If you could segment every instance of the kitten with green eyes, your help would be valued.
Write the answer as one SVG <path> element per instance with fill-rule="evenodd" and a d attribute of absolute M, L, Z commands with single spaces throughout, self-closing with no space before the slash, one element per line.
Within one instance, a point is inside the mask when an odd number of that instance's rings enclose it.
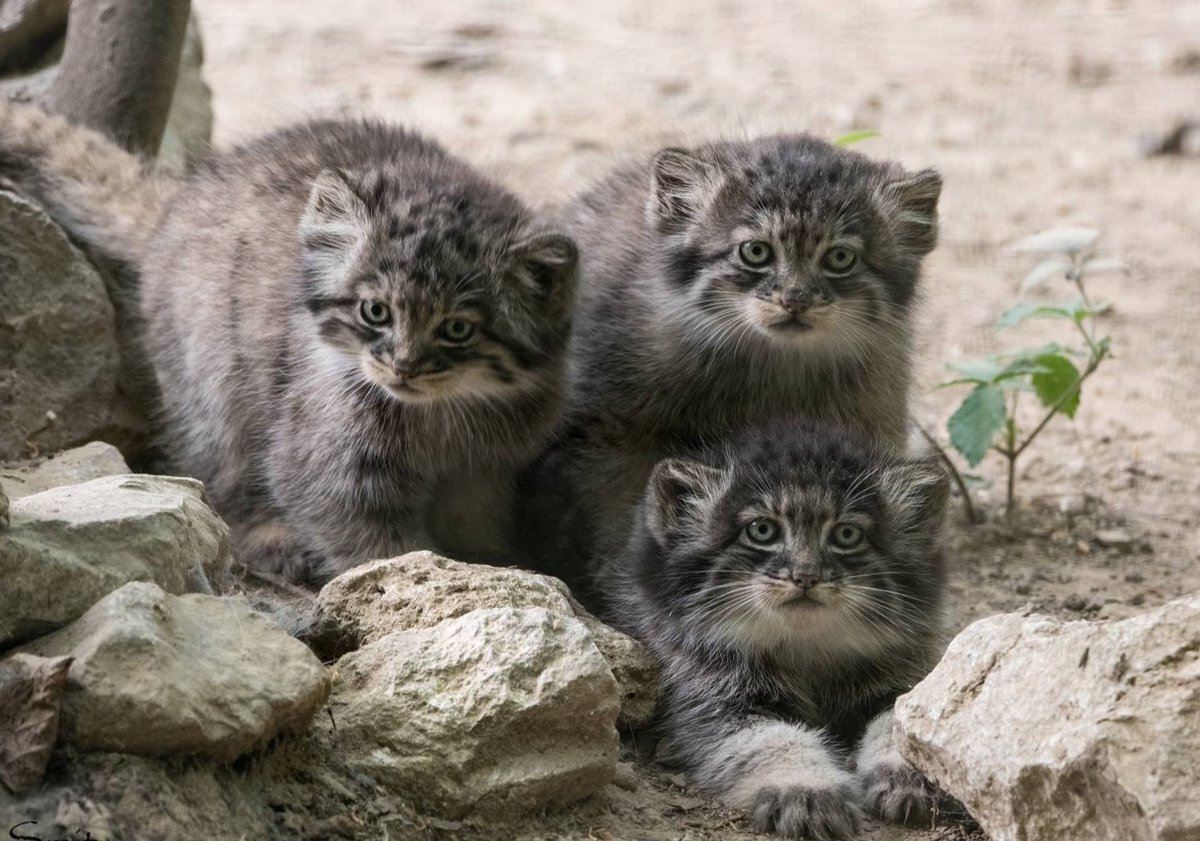
<path fill-rule="evenodd" d="M 577 253 L 573 240 L 545 224 L 511 194 L 416 133 L 375 121 L 315 121 L 278 131 L 210 160 L 184 183 L 162 181 L 101 137 L 27 107 L 0 105 L 0 174 L 28 190 L 80 239 L 135 267 L 146 342 L 162 392 L 166 445 L 178 469 L 203 480 L 212 504 L 232 526 L 235 553 L 251 567 L 297 580 L 325 578 L 364 561 L 428 547 L 466 559 L 495 559 L 501 555 L 514 472 L 544 445 L 561 411 L 568 338 L 575 294 Z"/>
<path fill-rule="evenodd" d="M 779 135 L 750 141 L 710 143 L 691 150 L 667 148 L 647 162 L 620 171 L 578 199 L 567 213 L 568 228 L 582 249 L 580 300 L 572 346 L 573 373 L 567 418 L 556 442 L 525 475 L 523 496 L 529 500 L 518 539 L 534 564 L 579 585 L 583 571 L 624 544 L 644 484 L 657 460 L 721 435 L 744 422 L 781 412 L 796 412 L 856 429 L 871 440 L 901 450 L 907 436 L 911 321 L 922 259 L 935 245 L 941 179 L 932 169 L 913 173 L 805 135 Z"/>
<path fill-rule="evenodd" d="M 628 547 L 602 564 L 596 575 L 605 618 L 650 646 L 664 667 L 659 726 L 673 756 L 700 788 L 749 813 L 757 829 L 792 837 L 853 838 L 863 811 L 896 822 L 927 821 L 935 803 L 935 790 L 899 755 L 892 741 L 891 704 L 929 672 L 943 649 L 944 570 L 939 538 L 948 482 L 936 463 L 900 458 L 850 432 L 812 423 L 769 421 L 740 430 L 718 446 L 661 461 L 652 472 Z"/>

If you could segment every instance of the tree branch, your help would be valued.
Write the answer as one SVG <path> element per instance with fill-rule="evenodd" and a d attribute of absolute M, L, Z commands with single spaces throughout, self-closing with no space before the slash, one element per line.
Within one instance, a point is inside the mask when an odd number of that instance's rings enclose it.
<path fill-rule="evenodd" d="M 165 128 L 174 90 L 190 9 L 190 0 L 72 0 L 64 50 L 57 74 L 42 104 L 49 110 L 62 114 L 74 123 L 98 129 L 129 151 L 153 157 L 157 152 Z"/>

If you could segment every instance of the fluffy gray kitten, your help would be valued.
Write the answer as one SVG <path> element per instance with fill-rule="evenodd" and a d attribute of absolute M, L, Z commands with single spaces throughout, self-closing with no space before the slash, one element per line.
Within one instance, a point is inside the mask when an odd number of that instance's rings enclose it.
<path fill-rule="evenodd" d="M 805 135 L 779 135 L 746 142 L 711 143 L 689 150 L 668 147 L 648 162 L 622 170 L 577 200 L 567 214 L 567 225 L 582 249 L 580 304 L 572 346 L 573 368 L 569 413 L 558 442 L 530 472 L 525 493 L 531 500 L 520 541 L 541 567 L 567 577 L 624 544 L 639 495 L 654 464 L 665 455 L 720 435 L 748 420 L 780 412 L 798 412 L 858 429 L 871 439 L 901 449 L 907 434 L 911 317 L 922 258 L 935 246 L 941 179 L 932 169 L 913 173 Z"/>
<path fill-rule="evenodd" d="M 568 335 L 573 310 L 577 255 L 571 238 L 550 230 L 515 197 L 433 143 L 407 130 L 375 121 L 316 121 L 279 131 L 211 160 L 181 186 L 148 181 L 134 161 L 102 140 L 27 110 L 18 112 L 21 123 L 0 133 L 0 162 L 21 160 L 25 167 L 7 166 L 81 238 L 106 244 L 140 270 L 145 336 L 161 387 L 168 449 L 180 469 L 203 480 L 213 505 L 232 524 L 236 552 L 253 567 L 298 579 L 326 577 L 373 558 L 429 547 L 467 559 L 491 559 L 501 554 L 512 473 L 544 444 L 561 409 Z"/>
<path fill-rule="evenodd" d="M 948 481 L 935 463 L 902 459 L 846 431 L 796 421 L 759 423 L 698 454 L 664 460 L 653 469 L 628 548 L 597 572 L 607 618 L 648 645 L 663 663 L 664 696 L 660 706 L 661 725 L 672 753 L 701 788 L 750 813 L 756 828 L 792 837 L 850 838 L 856 833 L 862 808 L 891 821 L 927 820 L 933 803 L 933 788 L 899 756 L 891 740 L 891 709 L 894 699 L 925 676 L 944 648 L 942 612 L 944 576 L 939 536 Z"/>

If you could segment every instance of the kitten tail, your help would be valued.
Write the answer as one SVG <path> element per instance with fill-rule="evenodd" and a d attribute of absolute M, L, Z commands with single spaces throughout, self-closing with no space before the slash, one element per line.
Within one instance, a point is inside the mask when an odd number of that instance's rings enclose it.
<path fill-rule="evenodd" d="M 149 163 L 116 146 L 100 133 L 72 124 L 35 106 L 0 100 L 0 189 L 10 189 L 39 203 L 47 213 L 89 252 L 126 264 L 137 265 L 145 244 L 176 184 L 169 178 L 156 174 Z"/>

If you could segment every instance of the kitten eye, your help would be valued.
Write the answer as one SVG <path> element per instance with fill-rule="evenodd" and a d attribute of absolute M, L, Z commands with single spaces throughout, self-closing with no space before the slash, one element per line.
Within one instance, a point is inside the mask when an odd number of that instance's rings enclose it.
<path fill-rule="evenodd" d="M 862 527 L 851 523 L 838 523 L 833 527 L 829 539 L 832 547 L 835 551 L 846 552 L 852 552 L 860 548 L 864 541 L 865 533 Z"/>
<path fill-rule="evenodd" d="M 765 518 L 759 518 L 750 522 L 744 529 L 744 533 L 751 542 L 758 544 L 768 544 L 774 541 L 780 534 L 779 524 L 773 520 Z"/>
<path fill-rule="evenodd" d="M 740 244 L 738 250 L 739 258 L 749 267 L 758 268 L 769 264 L 773 259 L 773 249 L 769 243 L 761 240 L 751 240 Z"/>
<path fill-rule="evenodd" d="M 360 316 L 365 323 L 372 326 L 378 326 L 386 324 L 391 321 L 391 311 L 387 304 L 381 301 L 372 299 L 360 302 L 359 311 Z"/>
<path fill-rule="evenodd" d="M 856 266 L 858 259 L 858 255 L 853 249 L 843 246 L 834 246 L 825 252 L 821 260 L 821 265 L 826 271 L 836 274 L 845 274 Z"/>
<path fill-rule="evenodd" d="M 447 319 L 441 326 L 439 330 L 440 335 L 446 340 L 453 343 L 463 343 L 467 341 L 474 335 L 476 327 L 474 323 L 461 319 Z"/>

